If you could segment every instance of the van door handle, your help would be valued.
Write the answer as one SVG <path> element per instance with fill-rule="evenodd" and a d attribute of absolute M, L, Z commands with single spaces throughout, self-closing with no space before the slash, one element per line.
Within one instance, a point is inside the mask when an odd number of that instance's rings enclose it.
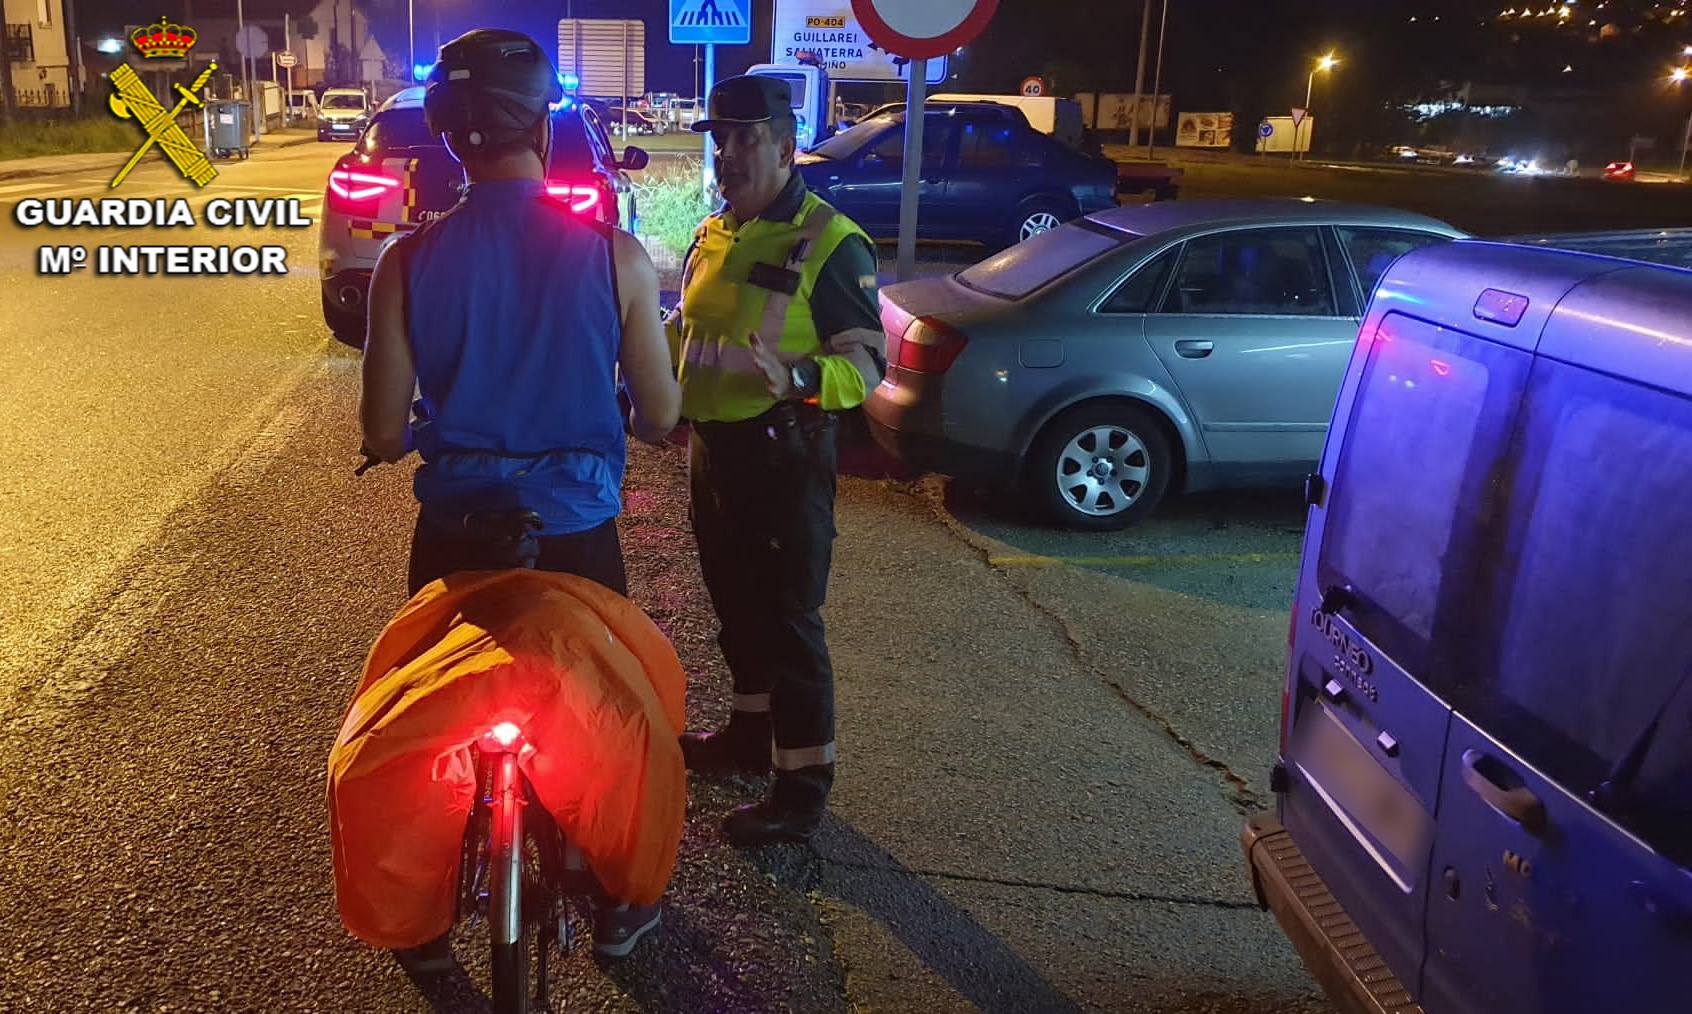
<path fill-rule="evenodd" d="M 1184 358 L 1195 359 L 1207 357 L 1213 351 L 1214 342 L 1206 340 L 1178 340 L 1175 344 L 1177 354 Z"/>
<path fill-rule="evenodd" d="M 1462 757 L 1462 778 L 1465 784 L 1492 808 L 1521 825 L 1524 829 L 1536 834 L 1543 830 L 1547 823 L 1547 815 L 1543 804 L 1535 794 L 1524 785 L 1501 762 L 1477 749 L 1464 750 Z M 1508 787 L 1499 783 L 1501 777 L 1519 783 Z"/>

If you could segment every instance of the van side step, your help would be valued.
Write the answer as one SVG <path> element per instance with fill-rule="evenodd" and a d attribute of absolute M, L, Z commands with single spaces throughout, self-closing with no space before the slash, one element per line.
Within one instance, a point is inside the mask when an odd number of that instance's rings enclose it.
<path fill-rule="evenodd" d="M 1273 912 L 1305 964 L 1336 1008 L 1349 1014 L 1423 1014 L 1421 1006 L 1390 969 L 1324 885 L 1289 834 L 1270 813 L 1250 818 L 1240 836 L 1258 903 Z"/>

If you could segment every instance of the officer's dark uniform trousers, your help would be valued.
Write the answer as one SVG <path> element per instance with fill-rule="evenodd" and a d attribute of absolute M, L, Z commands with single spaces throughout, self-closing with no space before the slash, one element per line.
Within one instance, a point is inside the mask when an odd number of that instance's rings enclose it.
<path fill-rule="evenodd" d="M 819 781 L 825 794 L 835 757 L 833 676 L 820 610 L 824 602 L 834 536 L 833 511 L 836 488 L 836 425 L 833 415 L 806 404 L 785 402 L 752 419 L 732 423 L 695 422 L 690 449 L 693 521 L 703 575 L 720 623 L 719 644 L 732 675 L 737 710 L 768 711 L 771 717 L 777 770 Z"/>

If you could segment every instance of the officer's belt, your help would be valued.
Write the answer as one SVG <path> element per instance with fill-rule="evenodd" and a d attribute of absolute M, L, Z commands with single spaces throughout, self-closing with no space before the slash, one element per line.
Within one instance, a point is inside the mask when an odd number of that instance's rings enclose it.
<path fill-rule="evenodd" d="M 825 410 L 810 401 L 781 401 L 766 411 L 748 419 L 728 422 L 720 421 L 694 421 L 690 424 L 703 437 L 709 440 L 715 437 L 735 438 L 757 435 L 768 436 L 772 427 L 778 431 L 794 425 L 807 429 L 833 424 L 837 414 Z"/>

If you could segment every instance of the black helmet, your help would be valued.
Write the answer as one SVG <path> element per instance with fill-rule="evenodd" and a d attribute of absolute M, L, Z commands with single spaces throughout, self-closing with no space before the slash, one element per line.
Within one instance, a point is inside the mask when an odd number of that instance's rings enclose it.
<path fill-rule="evenodd" d="M 448 134 L 456 148 L 477 152 L 519 140 L 547 115 L 549 106 L 562 100 L 563 90 L 551 61 L 539 45 L 526 35 L 506 30 L 482 29 L 470 32 L 444 45 L 427 79 L 424 102 L 425 119 L 432 134 Z"/>

